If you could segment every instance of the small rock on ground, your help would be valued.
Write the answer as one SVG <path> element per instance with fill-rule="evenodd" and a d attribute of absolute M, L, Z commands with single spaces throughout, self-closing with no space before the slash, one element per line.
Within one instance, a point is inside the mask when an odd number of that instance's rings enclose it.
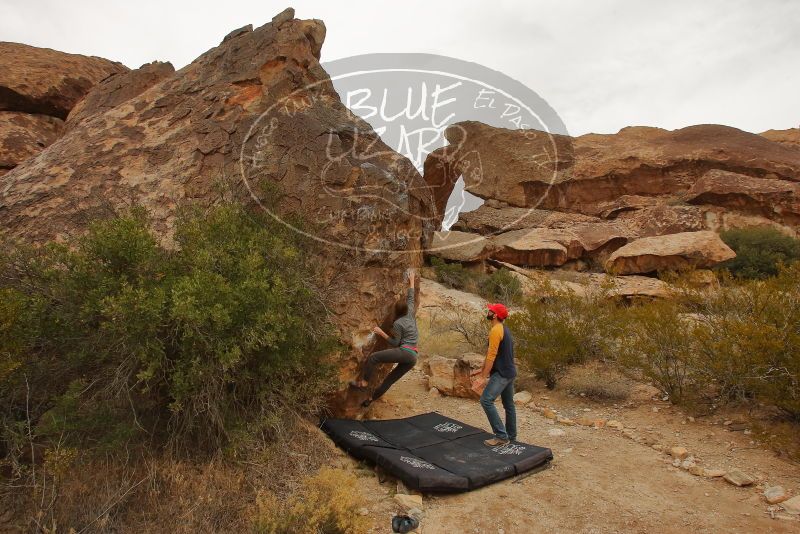
<path fill-rule="evenodd" d="M 532 400 L 532 396 L 530 392 L 526 391 L 520 391 L 514 395 L 514 403 L 518 405 L 526 405 Z"/>
<path fill-rule="evenodd" d="M 783 487 L 779 486 L 772 486 L 765 489 L 763 494 L 766 500 L 770 504 L 775 504 L 780 503 L 788 499 L 789 495 L 787 494 Z"/>
<path fill-rule="evenodd" d="M 794 515 L 800 515 L 800 496 L 796 496 L 779 504 L 787 513 Z"/>
<path fill-rule="evenodd" d="M 688 450 L 684 447 L 676 446 L 671 448 L 669 452 L 671 457 L 681 460 L 685 460 L 688 456 Z"/>
<path fill-rule="evenodd" d="M 724 479 L 731 484 L 740 487 L 752 485 L 755 481 L 755 479 L 749 475 L 739 470 L 733 470 L 724 475 Z"/>

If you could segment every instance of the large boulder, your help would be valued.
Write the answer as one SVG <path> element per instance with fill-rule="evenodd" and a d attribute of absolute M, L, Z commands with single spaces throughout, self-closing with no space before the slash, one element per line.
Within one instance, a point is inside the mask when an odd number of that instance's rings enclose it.
<path fill-rule="evenodd" d="M 475 294 L 446 287 L 436 281 L 421 277 L 419 285 L 419 300 L 417 312 L 418 321 L 422 320 L 445 319 L 460 316 L 465 317 L 474 316 L 480 318 L 485 316 L 487 301 L 481 297 Z"/>
<path fill-rule="evenodd" d="M 579 223 L 567 228 L 533 228 L 509 231 L 492 238 L 492 244 L 495 250 L 491 254 L 491 258 L 521 266 L 546 267 L 561 266 L 571 260 L 592 258 L 612 252 L 634 238 L 635 234 L 627 227 L 614 221 L 600 221 L 596 223 Z"/>
<path fill-rule="evenodd" d="M 493 243 L 497 250 L 491 255 L 494 259 L 520 266 L 544 267 L 559 266 L 564 264 L 569 260 L 581 257 L 584 250 L 582 245 L 575 234 L 569 230 L 540 228 L 516 230 L 501 234 L 493 239 Z"/>
<path fill-rule="evenodd" d="M 208 206 L 218 201 L 221 193 L 257 209 L 270 209 L 274 216 L 306 219 L 315 239 L 326 242 L 319 259 L 323 286 L 331 288 L 329 308 L 346 350 L 340 355 L 340 393 L 331 401 L 335 413 L 354 415 L 365 394 L 347 390 L 345 381 L 354 378 L 367 354 L 386 345 L 370 331 L 375 324 L 389 328 L 395 298 L 405 292 L 405 270 L 421 265 L 423 248 L 432 230 L 430 196 L 412 163 L 387 147 L 369 125 L 346 109 L 318 61 L 326 29 L 320 20 L 297 20 L 289 9 L 258 29 L 241 28 L 185 67 L 131 98 L 92 105 L 92 118 L 75 123 L 61 139 L 4 176 L 0 199 L 0 227 L 9 237 L 40 242 L 83 230 L 88 221 L 126 207 L 133 200 L 144 206 L 152 216 L 154 229 L 167 244 L 171 239 L 178 205 L 189 202 Z"/>
<path fill-rule="evenodd" d="M 606 271 L 622 275 L 644 273 L 665 270 L 686 270 L 692 268 L 708 268 L 735 257 L 735 253 L 713 231 L 699 231 L 640 238 L 618 249 L 610 256 L 605 265 Z"/>
<path fill-rule="evenodd" d="M 448 260 L 466 263 L 482 261 L 488 257 L 492 251 L 492 245 L 489 239 L 481 235 L 467 232 L 462 232 L 461 231 L 445 231 L 435 232 L 433 238 L 431 246 L 427 253 Z"/>
<path fill-rule="evenodd" d="M 92 87 L 112 74 L 127 72 L 127 68 L 121 64 L 97 57 L 89 57 L 16 43 L 0 42 L 0 111 L 15 111 L 53 116 L 64 120 L 75 105 Z"/>
<path fill-rule="evenodd" d="M 463 176 L 466 190 L 484 199 L 496 199 L 515 207 L 536 208 L 540 197 L 539 186 L 546 186 L 559 180 L 565 169 L 573 164 L 572 139 L 567 136 L 553 135 L 535 130 L 507 130 L 472 121 L 453 124 L 444 133 L 449 145 L 433 151 L 425 159 L 424 178 L 437 192 L 437 198 L 447 198 L 459 176 Z"/>
<path fill-rule="evenodd" d="M 583 223 L 599 223 L 600 219 L 587 215 L 529 208 L 507 207 L 496 208 L 489 206 L 488 202 L 472 211 L 460 213 L 458 219 L 450 229 L 475 232 L 485 235 L 529 228 L 566 228 Z"/>
<path fill-rule="evenodd" d="M 64 125 L 63 121 L 54 117 L 17 112 L 10 112 L 0 111 L 0 174 L 4 174 L 32 156 L 36 155 L 59 138 L 63 131 Z"/>
<path fill-rule="evenodd" d="M 476 353 L 468 353 L 456 358 L 448 358 L 434 355 L 428 359 L 425 369 L 428 376 L 428 387 L 435 387 L 442 395 L 476 399 L 480 397 L 471 388 L 471 372 L 481 368 L 484 362 L 484 356 Z"/>

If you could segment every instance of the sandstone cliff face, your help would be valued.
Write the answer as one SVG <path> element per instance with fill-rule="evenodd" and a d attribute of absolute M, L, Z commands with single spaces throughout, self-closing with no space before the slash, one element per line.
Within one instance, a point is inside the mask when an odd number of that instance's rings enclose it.
<path fill-rule="evenodd" d="M 4 176 L 0 199 L 0 225 L 13 237 L 36 241 L 57 238 L 67 232 L 79 232 L 91 218 L 104 217 L 134 201 L 146 207 L 154 218 L 155 229 L 169 243 L 177 206 L 187 201 L 209 206 L 220 199 L 219 188 L 253 208 L 273 206 L 275 217 L 299 216 L 312 223 L 312 238 L 324 242 L 323 284 L 333 288 L 332 314 L 349 352 L 341 356 L 342 380 L 352 379 L 361 360 L 377 345 L 369 330 L 377 323 L 387 327 L 394 297 L 405 290 L 404 271 L 421 264 L 423 243 L 433 209 L 432 198 L 413 164 L 384 145 L 368 124 L 351 114 L 341 103 L 318 59 L 326 30 L 321 20 L 297 20 L 289 9 L 258 29 L 247 27 L 232 32 L 219 44 L 176 73 L 163 63 L 147 66 L 104 82 L 70 115 L 67 133 L 41 153 Z M 352 414 L 361 400 L 344 390 L 334 401 L 336 411 Z"/>
<path fill-rule="evenodd" d="M 708 232 L 751 226 L 772 226 L 795 237 L 800 229 L 800 155 L 794 130 L 772 131 L 757 135 L 724 126 L 700 125 L 673 131 L 643 127 L 628 127 L 613 135 L 590 134 L 574 138 L 533 131 L 501 129 L 474 122 L 462 122 L 448 128 L 445 135 L 451 144 L 431 154 L 425 164 L 425 178 L 437 192 L 437 198 L 444 198 L 460 175 L 464 177 L 466 190 L 488 201 L 475 211 L 461 214 L 453 229 L 472 235 L 486 236 L 491 244 L 489 258 L 520 266 L 544 268 L 606 266 L 617 273 L 629 274 L 692 266 L 708 267 L 730 256 Z M 612 256 L 618 249 L 627 251 L 625 256 Z"/>
<path fill-rule="evenodd" d="M 791 148 L 795 148 L 800 149 L 800 128 L 791 128 L 793 129 L 779 130 L 769 130 L 761 133 L 760 135 L 772 141 L 780 143 Z"/>
<path fill-rule="evenodd" d="M 71 128 L 93 116 L 101 115 L 107 111 L 137 96 L 164 79 L 173 75 L 175 71 L 173 66 L 169 63 L 155 61 L 137 69 L 112 75 L 103 80 L 71 109 L 66 121 L 66 127 Z"/>
<path fill-rule="evenodd" d="M 60 119 L 44 115 L 2 111 L 0 115 L 0 175 L 4 174 L 29 158 L 39 153 L 46 147 L 53 143 L 63 133 L 64 123 Z"/>
<path fill-rule="evenodd" d="M 515 207 L 549 209 L 607 217 L 620 209 L 634 209 L 650 203 L 652 198 L 675 196 L 686 191 L 709 170 L 719 169 L 757 178 L 800 181 L 800 151 L 757 135 L 720 125 L 699 125 L 672 131 L 646 127 L 629 127 L 611 135 L 589 134 L 575 138 L 529 130 L 506 130 L 475 122 L 462 122 L 448 128 L 445 135 L 450 145 L 432 153 L 426 163 L 426 180 L 433 184 L 452 184 L 463 173 L 466 190 L 484 199 L 493 198 Z M 614 203 L 623 203 L 616 209 Z"/>
<path fill-rule="evenodd" d="M 129 70 L 122 65 L 100 58 L 71 54 L 15 43 L 0 42 L 0 177 L 27 159 L 38 154 L 62 135 L 64 130 L 64 120 L 76 104 L 100 81 Z"/>
<path fill-rule="evenodd" d="M 0 42 L 0 111 L 14 111 L 53 116 L 64 120 L 77 102 L 95 85 L 112 74 L 126 72 L 128 69 L 122 65 L 102 58 L 77 55 L 16 43 Z"/>

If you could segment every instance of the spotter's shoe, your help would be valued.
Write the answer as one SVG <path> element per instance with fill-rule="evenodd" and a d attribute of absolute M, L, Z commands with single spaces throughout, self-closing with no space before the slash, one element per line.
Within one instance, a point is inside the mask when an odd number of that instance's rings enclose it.
<path fill-rule="evenodd" d="M 484 441 L 485 446 L 493 447 L 503 445 L 507 445 L 511 442 L 508 440 L 503 440 L 495 437 Z"/>

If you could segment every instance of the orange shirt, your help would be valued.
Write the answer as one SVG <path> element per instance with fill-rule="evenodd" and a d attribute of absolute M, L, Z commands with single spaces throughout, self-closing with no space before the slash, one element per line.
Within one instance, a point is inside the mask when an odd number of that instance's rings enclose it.
<path fill-rule="evenodd" d="M 504 329 L 502 323 L 497 323 L 491 329 L 489 335 L 489 345 L 486 358 L 486 362 L 490 368 L 497 355 L 500 343 L 504 336 Z"/>

